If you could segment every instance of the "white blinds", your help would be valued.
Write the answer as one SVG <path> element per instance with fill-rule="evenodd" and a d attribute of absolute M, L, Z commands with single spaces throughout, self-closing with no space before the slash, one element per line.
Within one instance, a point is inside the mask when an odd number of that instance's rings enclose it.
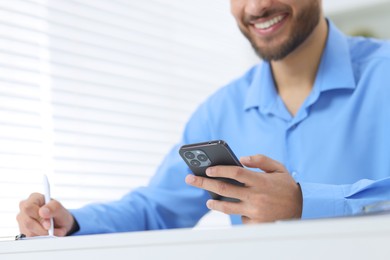
<path fill-rule="evenodd" d="M 88 202 L 117 199 L 136 186 L 145 185 L 164 155 L 173 144 L 179 140 L 183 125 L 198 103 L 218 87 L 242 73 L 255 59 L 246 41 L 242 38 L 229 14 L 228 0 L 152 0 L 146 1 L 124 0 L 96 0 L 92 1 L 74 0 L 0 0 L 0 235 L 12 235 L 17 232 L 15 217 L 18 210 L 18 201 L 35 191 L 41 192 L 41 174 L 47 172 L 52 183 L 52 196 L 60 200 L 68 207 L 78 207 Z M 215 225 L 223 221 L 219 218 L 208 223 Z"/>

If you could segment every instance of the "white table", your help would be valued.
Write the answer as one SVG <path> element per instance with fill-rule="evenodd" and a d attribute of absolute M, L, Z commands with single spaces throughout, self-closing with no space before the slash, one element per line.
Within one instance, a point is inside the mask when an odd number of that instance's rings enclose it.
<path fill-rule="evenodd" d="M 236 260 L 259 259 L 309 259 L 313 260 L 324 259 L 328 260 L 337 259 L 376 259 L 390 259 L 390 215 L 373 216 L 319 220 L 292 221 L 215 230 L 193 230 L 189 229 L 124 233 L 72 237 L 0 242 L 0 260 L 25 259 L 51 259 L 65 259 L 69 260 L 84 259 L 159 259 L 164 260 L 183 259 L 187 260 L 214 259 L 232 259 Z"/>

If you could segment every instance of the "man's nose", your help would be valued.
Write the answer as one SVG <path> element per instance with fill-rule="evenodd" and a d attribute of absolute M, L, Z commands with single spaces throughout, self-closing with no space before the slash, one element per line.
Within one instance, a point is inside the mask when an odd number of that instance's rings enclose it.
<path fill-rule="evenodd" d="M 246 13 L 253 16 L 258 16 L 258 15 L 263 13 L 266 10 L 272 5 L 273 0 L 247 0 L 247 4 L 245 8 L 245 13 Z"/>

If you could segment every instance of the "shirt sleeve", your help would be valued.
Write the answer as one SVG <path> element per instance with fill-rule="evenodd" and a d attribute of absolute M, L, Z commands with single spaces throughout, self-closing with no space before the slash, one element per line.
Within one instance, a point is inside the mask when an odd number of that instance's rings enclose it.
<path fill-rule="evenodd" d="M 198 221 L 208 210 L 205 205 L 209 195 L 202 190 L 187 185 L 184 180 L 189 171 L 184 164 L 176 154 L 178 147 L 175 147 L 166 158 L 147 187 L 141 187 L 127 194 L 119 200 L 105 203 L 97 203 L 88 205 L 79 209 L 69 210 L 78 223 L 80 228 L 74 235 L 136 231 L 193 227 Z"/>
<path fill-rule="evenodd" d="M 80 229 L 73 235 L 137 231 L 176 228 L 185 228 L 192 227 L 209 211 L 206 206 L 206 202 L 211 196 L 204 190 L 190 186 L 185 183 L 185 178 L 191 171 L 179 155 L 179 149 L 182 144 L 194 143 L 210 139 L 207 120 L 208 113 L 205 106 L 200 106 L 188 122 L 184 131 L 182 141 L 169 152 L 150 181 L 149 186 L 139 188 L 130 192 L 118 201 L 103 203 L 90 204 L 79 209 L 69 210 L 79 224 Z"/>
<path fill-rule="evenodd" d="M 336 185 L 312 183 L 300 183 L 303 196 L 303 209 L 302 218 L 318 218 L 351 215 L 361 213 L 364 206 L 381 201 L 390 200 L 390 178 L 386 178 L 377 181 L 364 179 L 350 185 Z"/>

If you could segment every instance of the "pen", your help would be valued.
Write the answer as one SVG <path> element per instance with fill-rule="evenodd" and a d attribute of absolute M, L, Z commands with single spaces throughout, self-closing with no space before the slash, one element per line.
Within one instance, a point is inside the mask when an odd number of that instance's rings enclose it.
<path fill-rule="evenodd" d="M 44 175 L 43 178 L 44 194 L 45 200 L 45 204 L 47 204 L 49 203 L 51 198 L 50 191 L 50 187 L 48 179 L 46 175 Z M 53 218 L 50 218 L 50 227 L 48 231 L 48 235 L 51 236 L 55 235 L 54 234 L 54 227 Z"/>

